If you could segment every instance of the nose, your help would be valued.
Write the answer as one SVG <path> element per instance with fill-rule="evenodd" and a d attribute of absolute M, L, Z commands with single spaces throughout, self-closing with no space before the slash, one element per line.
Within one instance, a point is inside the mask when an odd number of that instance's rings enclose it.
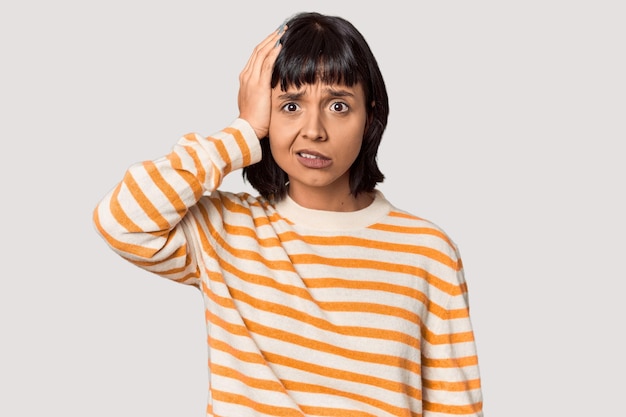
<path fill-rule="evenodd" d="M 315 109 L 316 110 L 310 110 L 304 115 L 303 119 L 303 123 L 301 131 L 301 134 L 303 138 L 315 141 L 323 141 L 327 139 L 327 135 L 322 114 L 319 110 Z"/>

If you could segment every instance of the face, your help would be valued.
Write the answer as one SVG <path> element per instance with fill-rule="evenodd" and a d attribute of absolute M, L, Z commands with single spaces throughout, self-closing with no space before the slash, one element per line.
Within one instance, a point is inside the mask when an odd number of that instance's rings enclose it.
<path fill-rule="evenodd" d="M 366 125 L 367 115 L 364 93 L 360 84 L 349 87 L 344 85 L 318 83 L 310 85 L 304 85 L 299 88 L 291 87 L 286 91 L 282 91 L 278 85 L 272 92 L 272 110 L 269 130 L 270 146 L 274 158 L 278 165 L 289 175 L 289 195 L 300 194 L 339 193 L 346 196 L 350 193 L 349 182 L 349 169 L 359 153 Z"/>

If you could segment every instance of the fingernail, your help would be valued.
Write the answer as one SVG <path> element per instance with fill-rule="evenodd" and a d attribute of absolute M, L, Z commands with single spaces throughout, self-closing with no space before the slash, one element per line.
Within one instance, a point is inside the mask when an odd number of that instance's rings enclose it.
<path fill-rule="evenodd" d="M 279 35 L 283 33 L 286 25 L 287 20 L 284 20 L 277 29 Z"/>

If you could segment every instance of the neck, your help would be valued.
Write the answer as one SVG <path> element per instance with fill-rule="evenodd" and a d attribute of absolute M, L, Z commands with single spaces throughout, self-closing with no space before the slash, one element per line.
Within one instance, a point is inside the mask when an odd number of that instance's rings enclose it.
<path fill-rule="evenodd" d="M 291 199 L 299 205 L 310 209 L 340 212 L 348 212 L 360 210 L 368 206 L 372 203 L 374 196 L 370 193 L 359 193 L 356 197 L 349 192 L 329 192 L 329 190 L 302 189 L 294 187 L 290 187 L 288 192 Z"/>

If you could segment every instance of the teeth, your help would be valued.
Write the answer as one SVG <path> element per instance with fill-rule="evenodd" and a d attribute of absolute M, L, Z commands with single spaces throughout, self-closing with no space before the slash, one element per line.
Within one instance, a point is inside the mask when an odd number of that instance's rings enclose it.
<path fill-rule="evenodd" d="M 300 153 L 300 157 L 301 156 L 305 158 L 312 159 L 317 159 L 320 157 L 313 155 L 304 153 Z"/>

